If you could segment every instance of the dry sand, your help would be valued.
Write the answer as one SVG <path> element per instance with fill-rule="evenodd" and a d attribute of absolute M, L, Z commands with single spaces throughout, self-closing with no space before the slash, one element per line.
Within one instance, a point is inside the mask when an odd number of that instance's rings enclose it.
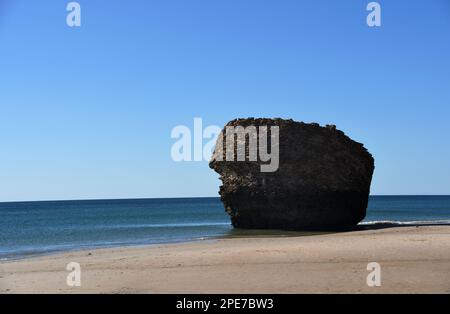
<path fill-rule="evenodd" d="M 0 263 L 0 293 L 411 293 L 450 293 L 450 226 L 422 226 L 418 227 L 403 227 L 299 237 L 246 238 L 226 239 L 189 243 L 128 248 L 105 249 L 62 254 L 17 261 Z M 75 288 L 68 287 L 66 283 L 66 264 L 77 261 L 82 267 L 81 287 Z M 381 287 L 368 287 L 366 281 L 369 272 L 366 268 L 369 262 L 378 262 L 381 267 Z"/>

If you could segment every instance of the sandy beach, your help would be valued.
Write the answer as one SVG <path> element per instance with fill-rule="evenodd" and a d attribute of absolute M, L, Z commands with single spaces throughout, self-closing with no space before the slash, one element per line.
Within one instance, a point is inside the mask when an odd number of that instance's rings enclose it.
<path fill-rule="evenodd" d="M 400 227 L 299 237 L 269 237 L 224 239 L 198 242 L 129 248 L 105 249 L 75 252 L 0 263 L 0 293 L 450 293 L 450 226 L 417 226 L 413 227 Z M 82 268 L 81 287 L 68 287 L 66 283 L 67 272 L 66 265 L 71 262 L 78 262 Z M 366 266 L 370 262 L 378 262 L 381 267 L 381 287 L 368 287 L 366 280 L 369 273 Z"/>

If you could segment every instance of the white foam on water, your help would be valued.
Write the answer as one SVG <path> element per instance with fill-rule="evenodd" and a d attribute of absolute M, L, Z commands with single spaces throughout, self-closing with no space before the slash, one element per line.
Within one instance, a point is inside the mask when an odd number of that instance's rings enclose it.
<path fill-rule="evenodd" d="M 381 220 L 379 221 L 372 221 L 362 222 L 358 225 L 371 225 L 382 224 L 401 225 L 441 225 L 450 224 L 450 220 L 434 220 L 414 221 L 397 221 Z"/>

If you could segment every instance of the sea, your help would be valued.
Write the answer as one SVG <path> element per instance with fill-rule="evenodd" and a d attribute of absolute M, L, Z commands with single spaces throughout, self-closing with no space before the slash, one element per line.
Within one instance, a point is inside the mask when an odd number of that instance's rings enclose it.
<path fill-rule="evenodd" d="M 177 198 L 175 199 L 145 199 L 62 201 L 22 202 L 0 203 L 0 261 L 25 258 L 40 255 L 66 251 L 113 247 L 146 245 L 194 241 L 205 241 L 221 238 L 231 237 L 308 235 L 310 233 L 299 233 L 279 231 L 234 230 L 219 198 Z M 366 219 L 362 222 L 361 226 L 384 224 L 395 225 L 450 224 L 450 196 L 371 196 Z"/>

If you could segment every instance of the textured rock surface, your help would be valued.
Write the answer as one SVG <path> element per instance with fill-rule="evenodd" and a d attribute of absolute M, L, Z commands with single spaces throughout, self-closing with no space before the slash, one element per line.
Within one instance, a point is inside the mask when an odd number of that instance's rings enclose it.
<path fill-rule="evenodd" d="M 355 225 L 365 218 L 374 166 L 374 159 L 363 145 L 352 140 L 334 126 L 321 127 L 317 124 L 308 124 L 291 120 L 275 119 L 250 119 L 233 120 L 226 126 L 279 126 L 279 151 L 280 161 L 278 171 L 271 173 L 260 172 L 260 162 L 218 161 L 218 154 L 222 153 L 217 145 L 209 166 L 219 174 L 223 184 L 219 193 L 234 226 L 238 228 L 299 230 L 336 228 Z"/>

